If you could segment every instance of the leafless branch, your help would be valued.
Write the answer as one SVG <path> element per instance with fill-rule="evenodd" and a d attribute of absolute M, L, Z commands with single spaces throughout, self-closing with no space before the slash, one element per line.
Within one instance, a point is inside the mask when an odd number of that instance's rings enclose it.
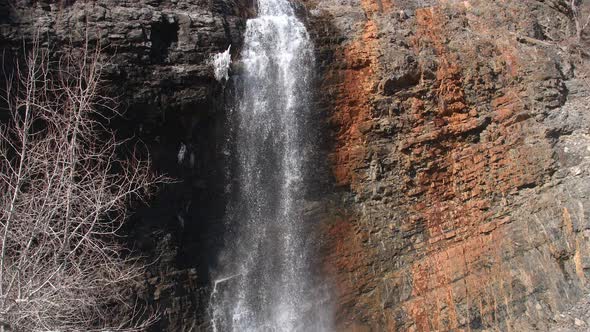
<path fill-rule="evenodd" d="M 129 200 L 142 199 L 164 178 L 152 175 L 150 162 L 136 157 L 123 161 L 116 150 L 120 145 L 114 134 L 100 123 L 100 119 L 108 116 L 105 111 L 115 114 L 116 110 L 108 108 L 112 103 L 101 94 L 101 78 L 100 48 L 92 49 L 87 43 L 81 50 L 67 52 L 56 61 L 51 62 L 47 51 L 35 41 L 23 65 L 17 67 L 15 75 L 9 81 L 5 96 L 11 118 L 8 124 L 0 128 L 0 207 L 0 331 L 39 331 L 43 330 L 76 331 L 142 331 L 157 318 L 137 301 L 129 305 L 138 282 L 143 275 L 146 264 L 126 253 L 118 238 L 127 214 Z"/>

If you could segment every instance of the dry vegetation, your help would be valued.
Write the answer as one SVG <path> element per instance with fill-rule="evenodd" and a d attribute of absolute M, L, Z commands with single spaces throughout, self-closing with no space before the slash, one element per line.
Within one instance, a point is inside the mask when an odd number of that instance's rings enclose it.
<path fill-rule="evenodd" d="M 163 178 L 152 176 L 149 162 L 135 158 L 120 160 L 117 152 L 122 143 L 103 125 L 110 101 L 100 95 L 101 65 L 98 60 L 99 50 L 93 51 L 86 46 L 70 52 L 51 63 L 47 50 L 36 43 L 21 66 L 10 77 L 6 96 L 10 121 L 0 128 L 0 282 L 0 331 L 42 331 L 143 330 L 157 318 L 153 313 L 149 313 L 133 293 L 145 269 L 140 260 L 134 258 L 121 246 L 120 230 L 127 215 L 127 206 L 130 200 L 143 199 Z"/>

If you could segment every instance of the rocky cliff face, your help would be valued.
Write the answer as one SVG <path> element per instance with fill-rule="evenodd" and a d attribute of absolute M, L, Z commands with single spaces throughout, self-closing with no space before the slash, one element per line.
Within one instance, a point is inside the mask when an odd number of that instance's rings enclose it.
<path fill-rule="evenodd" d="M 479 329 L 519 330 L 546 327 L 544 321 L 585 293 L 590 265 L 588 209 L 589 114 L 585 105 L 590 99 L 584 69 L 586 54 L 581 49 L 586 41 L 572 41 L 571 13 L 565 1 L 309 1 L 308 6 L 322 64 L 323 108 L 333 129 L 331 156 L 336 187 L 345 190 L 341 213 L 325 219 L 326 269 L 333 274 L 338 298 L 338 323 L 351 330 L 434 330 Z"/>
<path fill-rule="evenodd" d="M 153 330 L 188 331 L 203 323 L 207 301 L 208 269 L 214 263 L 217 248 L 221 245 L 222 231 L 220 219 L 224 211 L 222 159 L 220 155 L 224 137 L 223 128 L 225 114 L 223 85 L 215 80 L 210 60 L 212 55 L 227 49 L 230 43 L 236 51 L 241 43 L 243 26 L 251 5 L 248 1 L 235 0 L 129 1 L 110 0 L 98 1 L 0 1 L 0 46 L 7 60 L 23 52 L 23 45 L 29 45 L 34 35 L 38 34 L 40 42 L 51 47 L 56 56 L 69 48 L 79 48 L 87 38 L 91 46 L 100 45 L 104 64 L 105 92 L 119 101 L 124 117 L 111 123 L 122 137 L 146 146 L 158 172 L 167 174 L 180 182 L 162 188 L 149 209 L 138 207 L 129 225 L 130 245 L 151 261 L 157 259 L 146 279 L 149 301 L 162 308 L 162 319 Z"/>
<path fill-rule="evenodd" d="M 338 330 L 518 330 L 546 327 L 547 320 L 585 294 L 590 273 L 590 225 L 587 211 L 590 206 L 590 84 L 585 80 L 587 60 L 585 35 L 577 42 L 568 2 L 560 0 L 493 1 L 477 0 L 305 0 L 307 24 L 315 40 L 318 63 L 317 119 L 325 124 L 320 152 L 328 156 L 333 180 L 314 195 L 324 197 L 324 204 L 311 207 L 310 218 L 318 218 L 325 272 L 333 280 Z M 124 136 L 136 135 L 147 144 L 158 169 L 184 181 L 164 188 L 148 209 L 140 209 L 130 224 L 132 242 L 140 252 L 161 257 L 146 280 L 152 300 L 163 308 L 163 320 L 155 330 L 186 331 L 203 328 L 208 276 L 222 238 L 223 184 L 224 91 L 215 79 L 208 59 L 232 44 L 232 53 L 238 54 L 244 23 L 254 5 L 244 0 L 38 1 L 0 2 L 0 49 L 18 54 L 23 39 L 30 40 L 36 31 L 58 51 L 65 47 L 79 47 L 86 36 L 103 47 L 108 92 L 119 97 L 127 118 L 114 124 Z M 182 146 L 186 151 L 179 162 L 178 153 Z"/>

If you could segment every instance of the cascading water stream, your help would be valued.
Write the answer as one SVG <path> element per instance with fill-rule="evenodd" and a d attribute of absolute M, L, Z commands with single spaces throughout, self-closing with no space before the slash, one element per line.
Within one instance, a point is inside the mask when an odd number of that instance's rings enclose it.
<path fill-rule="evenodd" d="M 258 0 L 258 17 L 248 20 L 241 58 L 243 71 L 236 81 L 236 109 L 232 112 L 234 165 L 232 172 L 231 199 L 227 213 L 229 231 L 225 249 L 219 259 L 220 270 L 215 273 L 210 305 L 211 323 L 215 331 L 319 331 L 328 329 L 329 321 L 323 313 L 318 286 L 313 280 L 310 264 L 308 236 L 302 217 L 302 203 L 307 183 L 304 170 L 306 157 L 305 143 L 308 139 L 310 89 L 314 65 L 313 48 L 306 28 L 296 17 L 288 0 Z"/>

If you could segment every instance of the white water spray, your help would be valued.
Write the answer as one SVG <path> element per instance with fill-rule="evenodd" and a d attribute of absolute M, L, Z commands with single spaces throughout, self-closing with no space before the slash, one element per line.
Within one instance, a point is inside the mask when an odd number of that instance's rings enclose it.
<path fill-rule="evenodd" d="M 226 51 L 213 55 L 212 60 L 213 65 L 214 69 L 214 75 L 217 81 L 221 82 L 223 81 L 227 81 L 229 77 L 229 70 L 231 63 L 231 53 L 230 55 L 231 44 Z"/>
<path fill-rule="evenodd" d="M 227 214 L 229 229 L 225 248 L 219 259 L 220 270 L 214 276 L 214 290 L 211 295 L 210 306 L 211 323 L 215 331 L 329 331 L 329 315 L 324 300 L 325 295 L 314 281 L 309 252 L 308 233 L 303 221 L 303 198 L 307 184 L 305 173 L 305 142 L 308 138 L 310 89 L 314 64 L 313 48 L 306 28 L 296 17 L 288 0 L 258 0 L 258 17 L 248 20 L 241 57 L 243 71 L 236 81 L 236 109 L 234 115 L 234 160 L 232 195 Z"/>

